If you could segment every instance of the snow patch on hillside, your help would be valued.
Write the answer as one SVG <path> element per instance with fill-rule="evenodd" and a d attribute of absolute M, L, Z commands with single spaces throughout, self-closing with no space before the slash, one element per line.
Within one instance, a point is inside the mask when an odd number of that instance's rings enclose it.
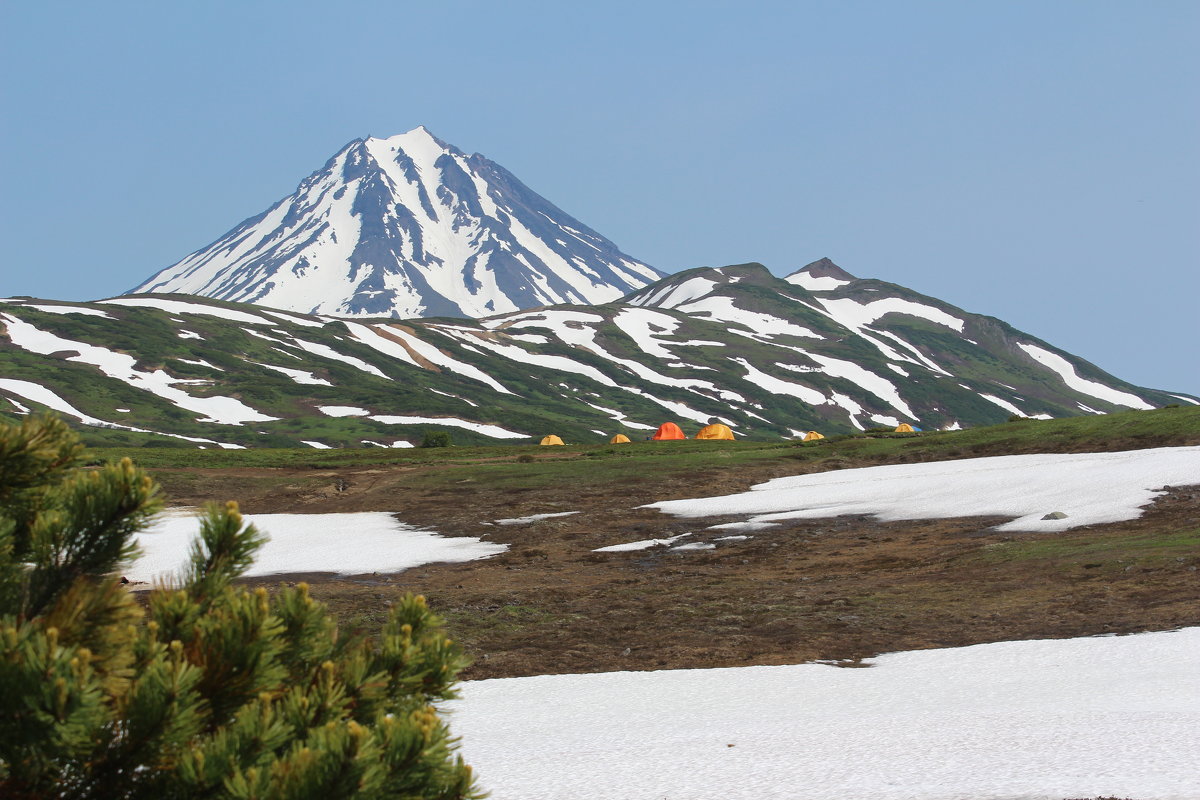
<path fill-rule="evenodd" d="M 121 297 L 97 302 L 127 307 L 151 307 L 175 314 L 194 314 L 211 316 L 233 321 L 252 324 L 273 325 L 277 323 L 263 316 L 218 306 L 184 301 L 145 297 Z"/>
<path fill-rule="evenodd" d="M 842 280 L 829 276 L 818 277 L 804 271 L 800 271 L 784 278 L 783 280 L 811 291 L 832 291 L 851 282 L 846 280 Z"/>
<path fill-rule="evenodd" d="M 1103 384 L 1080 377 L 1070 363 L 1061 356 L 1031 344 L 1019 343 L 1017 345 L 1036 361 L 1054 372 L 1073 390 L 1121 406 L 1143 410 L 1153 409 L 1153 406 L 1134 394 L 1114 389 Z"/>
<path fill-rule="evenodd" d="M 403 425 L 439 425 L 462 428 L 480 433 L 495 438 L 507 439 L 520 438 L 529 438 L 530 434 L 512 431 L 498 426 L 449 417 L 408 416 L 402 415 L 371 415 L 370 419 L 384 424 Z"/>
<path fill-rule="evenodd" d="M 74 351 L 76 355 L 69 356 L 64 360 L 92 365 L 109 377 L 116 379 L 134 388 L 151 393 L 183 409 L 206 415 L 200 422 L 239 425 L 248 422 L 272 421 L 278 418 L 263 414 L 234 398 L 221 396 L 195 397 L 174 386 L 187 381 L 173 377 L 161 369 L 147 372 L 136 369 L 136 359 L 131 356 L 86 343 L 63 338 L 7 314 L 0 314 L 6 323 L 9 339 L 15 346 L 42 355 Z"/>

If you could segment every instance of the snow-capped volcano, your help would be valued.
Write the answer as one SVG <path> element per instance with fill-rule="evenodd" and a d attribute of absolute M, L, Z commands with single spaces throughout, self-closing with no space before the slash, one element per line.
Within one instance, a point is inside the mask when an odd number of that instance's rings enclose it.
<path fill-rule="evenodd" d="M 476 317 L 559 303 L 595 304 L 609 302 L 663 277 L 659 271 L 622 253 L 614 244 L 529 189 L 504 168 L 478 154 L 468 156 L 420 127 L 395 137 L 355 139 L 268 211 L 245 221 L 213 243 L 154 275 L 129 293 L 187 293 L 305 312 L 336 315 L 405 317 L 454 316 Z"/>

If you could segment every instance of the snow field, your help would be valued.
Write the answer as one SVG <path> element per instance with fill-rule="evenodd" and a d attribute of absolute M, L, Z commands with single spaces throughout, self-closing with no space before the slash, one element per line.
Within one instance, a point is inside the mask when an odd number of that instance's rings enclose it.
<path fill-rule="evenodd" d="M 1200 627 L 1179 631 L 1131 636 L 1007 642 L 967 647 L 886 654 L 868 661 L 869 668 L 844 668 L 821 664 L 788 666 L 544 676 L 464 682 L 461 699 L 447 704 L 452 732 L 462 738 L 462 753 L 494 800 L 847 800 L 1060 800 L 1077 797 L 1116 796 L 1152 800 L 1196 800 L 1200 765 L 1194 754 L 1200 732 Z"/>
<path fill-rule="evenodd" d="M 507 550 L 507 545 L 490 543 L 471 537 L 446 538 L 430 531 L 419 530 L 398 522 L 392 514 L 381 512 L 330 514 L 278 514 L 244 515 L 246 520 L 271 536 L 259 553 L 247 576 L 313 572 L 352 574 L 399 571 L 428 563 L 468 561 L 492 556 Z M 147 530 L 136 535 L 135 540 L 143 552 L 123 574 L 129 579 L 148 582 L 175 575 L 186 561 L 191 542 L 199 532 L 199 521 L 192 510 L 178 510 L 161 515 Z"/>
<path fill-rule="evenodd" d="M 746 515 L 752 524 L 772 523 L 789 519 L 825 518 L 851 514 L 871 514 L 884 521 L 981 516 L 1013 517 L 995 530 L 1056 532 L 1084 525 L 1109 523 L 1137 518 L 1165 486 L 1200 484 L 1200 447 L 1178 447 L 1107 453 L 1014 455 L 929 463 L 880 466 L 780 478 L 753 487 L 749 492 L 729 496 L 657 502 L 645 506 L 681 517 Z M 1067 514 L 1065 519 L 1045 520 L 1041 517 L 1056 510 Z"/>

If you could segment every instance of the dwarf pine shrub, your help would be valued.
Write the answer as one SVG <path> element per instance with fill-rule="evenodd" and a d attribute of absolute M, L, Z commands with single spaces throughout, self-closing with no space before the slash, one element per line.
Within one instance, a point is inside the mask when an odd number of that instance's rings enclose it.
<path fill-rule="evenodd" d="M 425 431 L 420 447 L 425 448 L 448 447 L 452 446 L 452 441 L 449 432 L 439 430 Z"/>
<path fill-rule="evenodd" d="M 408 596 L 396 605 L 376 637 L 340 636 L 337 626 L 303 584 L 274 593 L 237 587 L 233 581 L 250 566 L 265 537 L 244 522 L 234 502 L 205 512 L 189 557 L 173 586 L 156 586 L 139 604 L 114 572 L 135 553 L 130 540 L 161 507 L 158 485 L 127 459 L 88 470 L 77 439 L 59 419 L 41 417 L 0 427 L 0 798 L 438 798 L 476 797 L 470 769 L 454 753 L 454 742 L 432 703 L 453 696 L 453 683 L 465 660 L 421 597 Z"/>

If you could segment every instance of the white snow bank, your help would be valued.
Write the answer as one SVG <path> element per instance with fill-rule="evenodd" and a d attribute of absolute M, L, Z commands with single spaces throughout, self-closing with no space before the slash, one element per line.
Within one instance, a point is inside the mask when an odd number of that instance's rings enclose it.
<path fill-rule="evenodd" d="M 263 363 L 258 362 L 248 361 L 248 363 L 274 371 L 285 375 L 289 377 L 295 382 L 299 384 L 310 385 L 318 385 L 333 386 L 332 383 L 324 379 L 316 377 L 312 372 Z"/>
<path fill-rule="evenodd" d="M 976 516 L 1005 516 L 1015 518 L 996 530 L 1060 531 L 1079 526 L 1136 519 L 1164 486 L 1200 484 L 1200 447 L 1178 447 L 1108 453 L 1015 455 L 928 463 L 880 466 L 780 478 L 752 487 L 749 492 L 729 496 L 657 502 L 647 506 L 684 518 L 746 514 L 751 522 L 771 522 L 787 519 L 833 517 L 854 514 L 871 514 L 885 521 Z M 1044 520 L 1040 517 L 1057 510 L 1067 514 L 1066 519 Z"/>
<path fill-rule="evenodd" d="M 512 431 L 499 426 L 449 417 L 408 416 L 404 415 L 371 415 L 370 419 L 384 424 L 403 425 L 413 425 L 424 424 L 456 427 L 477 432 L 490 437 L 503 439 L 528 438 L 529 434 Z"/>
<path fill-rule="evenodd" d="M 597 548 L 592 552 L 624 552 L 648 549 L 658 546 L 668 545 L 682 538 L 692 535 L 690 532 L 666 538 L 643 540 Z"/>
<path fill-rule="evenodd" d="M 1131 636 L 1012 642 L 882 655 L 865 670 L 818 664 L 788 666 L 544 676 L 464 682 L 461 699 L 449 704 L 452 731 L 463 739 L 462 753 L 494 800 L 757 800 L 803 798 L 807 800 L 1059 800 L 1077 797 L 1115 796 L 1154 800 L 1196 799 L 1200 773 L 1194 745 L 1200 735 L 1200 627 Z"/>
<path fill-rule="evenodd" d="M 851 282 L 828 276 L 815 276 L 807 272 L 800 271 L 784 278 L 788 282 L 802 287 L 810 291 L 830 291 Z"/>
<path fill-rule="evenodd" d="M 494 524 L 504 526 L 524 524 L 546 519 L 569 516 L 581 513 L 578 511 L 568 511 L 570 512 L 547 513 L 531 515 L 517 518 L 509 518 L 496 520 Z"/>
<path fill-rule="evenodd" d="M 99 303 L 133 307 L 151 307 L 175 314 L 198 314 L 212 316 L 229 320 L 253 324 L 274 325 L 274 320 L 258 315 L 218 306 L 184 301 L 142 297 L 122 297 L 99 301 Z"/>
<path fill-rule="evenodd" d="M 93 417 L 80 411 L 54 392 L 47 388 L 35 383 L 26 381 L 0 378 L 0 389 L 19 395 L 29 400 L 61 413 L 78 418 L 84 424 L 145 433 L 152 433 L 177 439 L 206 444 L 214 444 L 225 449 L 246 449 L 241 445 L 219 442 L 206 438 L 159 432 L 137 427 L 110 422 Z M 10 399 L 16 408 L 22 413 L 29 413 L 29 409 Z M 130 409 L 114 409 L 120 412 L 129 413 Z"/>
<path fill-rule="evenodd" d="M 856 331 L 888 314 L 899 314 L 920 317 L 936 324 L 942 325 L 961 333 L 964 326 L 964 321 L 938 308 L 900 298 L 893 297 L 862 303 L 851 298 L 835 299 L 820 299 L 821 303 L 832 318 L 852 330 Z"/>
<path fill-rule="evenodd" d="M 1098 382 L 1088 380 L 1079 376 L 1068 360 L 1056 354 L 1031 344 L 1018 343 L 1018 346 L 1037 362 L 1055 372 L 1069 388 L 1086 395 L 1118 405 L 1141 410 L 1151 410 L 1154 406 L 1134 394 L 1117 390 Z"/>
<path fill-rule="evenodd" d="M 474 537 L 445 538 L 433 532 L 416 529 L 399 522 L 389 512 L 245 515 L 245 519 L 270 535 L 247 575 L 253 576 L 285 573 L 330 572 L 353 574 L 400 571 L 423 564 L 442 562 L 462 562 L 493 556 L 507 549 L 507 545 L 484 542 Z M 176 511 L 162 515 L 150 528 L 134 537 L 144 553 L 122 574 L 132 580 L 151 581 L 158 577 L 175 575 L 186 560 L 191 541 L 199 531 L 198 520 L 192 511 Z"/>
<path fill-rule="evenodd" d="M 89 343 L 70 340 L 40 329 L 20 319 L 7 314 L 0 314 L 6 325 L 9 340 L 16 346 L 28 351 L 44 355 L 72 352 L 65 360 L 95 366 L 107 376 L 123 382 L 134 388 L 152 393 L 183 409 L 206 415 L 200 422 L 239 425 L 248 422 L 272 421 L 278 418 L 260 413 L 236 398 L 221 396 L 195 397 L 175 386 L 189 382 L 175 377 L 162 370 L 144 371 L 136 368 L 137 359 L 130 355 L 109 350 Z"/>
<path fill-rule="evenodd" d="M 351 406 L 318 406 L 317 409 L 327 416 L 335 417 L 358 416 L 365 416 L 370 413 L 368 410 Z"/>
<path fill-rule="evenodd" d="M 109 319 L 115 318 L 103 311 L 89 308 L 65 305 L 56 305 L 28 304 L 24 307 L 33 308 L 47 313 L 60 314 L 76 314 L 90 316 L 97 316 Z"/>

